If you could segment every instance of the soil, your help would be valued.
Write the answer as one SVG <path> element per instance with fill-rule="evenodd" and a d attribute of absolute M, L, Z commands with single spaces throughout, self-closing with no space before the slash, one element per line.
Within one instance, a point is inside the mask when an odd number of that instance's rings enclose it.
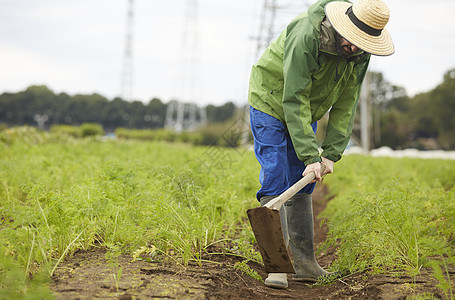
<path fill-rule="evenodd" d="M 54 273 L 50 287 L 53 291 L 56 299 L 216 299 L 363 299 L 404 299 L 417 295 L 432 295 L 436 298 L 449 298 L 436 286 L 439 282 L 432 277 L 429 270 L 422 269 L 421 275 L 414 277 L 393 277 L 386 274 L 373 275 L 366 273 L 357 273 L 326 285 L 317 285 L 294 281 L 289 277 L 289 288 L 285 290 L 269 288 L 259 281 L 232 267 L 237 262 L 243 260 L 234 256 L 222 255 L 211 255 L 212 262 L 205 262 L 201 265 L 191 263 L 187 266 L 160 262 L 133 261 L 130 255 L 122 255 L 117 258 L 121 271 L 120 280 L 115 280 L 116 271 L 105 257 L 106 250 L 96 248 L 89 251 L 80 251 L 67 258 Z M 316 216 L 324 209 L 328 200 L 326 186 L 320 185 L 313 194 L 314 212 Z M 321 219 L 315 216 L 315 247 L 321 246 L 327 234 L 327 227 L 321 224 Z M 317 258 L 320 265 L 326 268 L 335 258 L 335 252 L 330 250 L 325 253 L 321 253 Z M 266 274 L 261 265 L 252 263 L 248 264 L 265 280 Z M 452 286 L 454 286 L 455 270 L 451 270 Z"/>

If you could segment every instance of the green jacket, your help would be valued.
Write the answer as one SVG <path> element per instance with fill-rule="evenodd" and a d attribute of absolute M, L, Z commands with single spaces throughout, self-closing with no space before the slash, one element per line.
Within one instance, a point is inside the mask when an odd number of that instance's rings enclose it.
<path fill-rule="evenodd" d="M 308 12 L 297 16 L 280 35 L 275 41 L 271 43 L 258 61 L 252 68 L 249 87 L 249 104 L 256 109 L 279 119 L 288 129 L 298 158 L 307 165 L 321 160 L 315 135 L 310 124 L 319 120 L 329 111 L 329 119 L 326 138 L 321 146 L 323 150 L 321 155 L 336 162 L 340 159 L 347 145 L 351 134 L 362 83 L 367 70 L 370 54 L 360 52 L 348 58 L 342 58 L 338 56 L 335 46 L 335 31 L 325 17 L 324 5 L 333 0 L 320 0 L 309 7 Z"/>

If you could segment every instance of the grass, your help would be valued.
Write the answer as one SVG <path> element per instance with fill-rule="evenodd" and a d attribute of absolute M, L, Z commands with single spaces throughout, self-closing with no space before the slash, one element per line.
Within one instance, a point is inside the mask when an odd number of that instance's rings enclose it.
<path fill-rule="evenodd" d="M 442 160 L 397 159 L 385 158 L 372 158 L 360 156 L 348 156 L 336 165 L 336 175 L 328 176 L 326 181 L 335 197 L 324 211 L 324 216 L 329 219 L 329 237 L 326 246 L 336 246 L 338 258 L 331 267 L 344 273 L 349 273 L 361 270 L 370 270 L 377 273 L 386 273 L 398 276 L 404 275 L 415 276 L 419 274 L 422 268 L 434 269 L 433 274 L 439 280 L 441 289 L 446 293 L 448 300 L 453 295 L 451 283 L 447 272 L 440 271 L 447 270 L 447 265 L 455 265 L 455 196 L 455 162 Z"/>
<path fill-rule="evenodd" d="M 49 298 L 51 294 L 45 283 L 58 267 L 63 258 L 77 250 L 100 246 L 109 249 L 113 276 L 117 284 L 121 277 L 121 268 L 116 265 L 115 255 L 126 252 L 138 259 L 153 261 L 171 260 L 184 265 L 191 261 L 204 263 L 203 255 L 215 244 L 223 252 L 243 258 L 243 262 L 234 266 L 253 277 L 259 276 L 245 263 L 249 261 L 261 262 L 260 254 L 252 248 L 255 241 L 246 217 L 246 210 L 257 205 L 254 195 L 259 186 L 258 179 L 259 167 L 252 152 L 214 147 L 198 147 L 160 142 L 119 141 L 96 138 L 77 139 L 65 136 L 40 132 L 32 128 L 17 128 L 0 134 L 0 299 L 21 298 Z M 328 218 L 330 230 L 326 246 L 336 246 L 338 257 L 331 268 L 346 273 L 367 270 L 391 274 L 416 276 L 424 266 L 432 270 L 447 298 L 453 297 L 453 287 L 448 277 L 448 268 L 454 266 L 455 206 L 455 161 L 378 158 L 359 156 L 347 156 L 335 165 L 335 174 L 324 179 L 334 197 L 323 214 Z"/>
<path fill-rule="evenodd" d="M 5 290 L 14 289 L 24 297 L 31 292 L 25 288 L 38 273 L 43 273 L 45 278 L 52 275 L 63 258 L 77 250 L 100 246 L 132 254 L 142 247 L 155 247 L 164 259 L 171 259 L 183 264 L 196 260 L 201 263 L 203 254 L 209 246 L 234 240 L 249 245 L 255 238 L 249 230 L 244 230 L 246 209 L 257 204 L 253 193 L 258 187 L 256 176 L 258 169 L 252 153 L 222 148 L 196 147 L 180 144 L 155 143 L 132 141 L 105 141 L 95 138 L 83 139 L 60 138 L 34 130 L 20 128 L 18 133 L 13 133 L 9 143 L 0 144 L 0 195 L 2 202 L 0 209 L 1 222 L 0 237 L 5 244 L 2 249 L 15 267 L 6 269 L 0 265 L 0 270 L 4 277 L 0 285 L 0 294 Z M 12 273 L 19 272 L 23 280 L 21 289 L 7 282 Z M 257 259 L 256 253 L 244 252 L 245 259 Z"/>

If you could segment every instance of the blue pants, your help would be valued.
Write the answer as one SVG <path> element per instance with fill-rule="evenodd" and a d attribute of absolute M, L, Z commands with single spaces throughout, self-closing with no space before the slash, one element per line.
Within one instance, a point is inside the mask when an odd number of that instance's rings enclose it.
<path fill-rule="evenodd" d="M 289 133 L 281 121 L 265 113 L 250 107 L 250 121 L 252 133 L 254 140 L 254 148 L 256 157 L 261 166 L 259 178 L 261 189 L 257 192 L 256 196 L 258 200 L 265 196 L 278 195 L 282 193 L 295 183 L 302 178 L 302 174 L 305 168 L 304 163 L 297 158 Z M 311 183 L 298 192 L 312 194 L 316 183 Z M 315 133 L 318 126 L 316 122 L 311 125 Z"/>

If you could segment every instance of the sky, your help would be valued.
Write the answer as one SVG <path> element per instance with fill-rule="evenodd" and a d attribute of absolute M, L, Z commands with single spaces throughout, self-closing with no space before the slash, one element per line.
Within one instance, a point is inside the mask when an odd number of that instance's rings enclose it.
<path fill-rule="evenodd" d="M 165 102 L 176 99 L 203 105 L 211 104 L 221 105 L 229 101 L 239 104 L 247 104 L 247 96 L 249 72 L 258 55 L 256 38 L 259 32 L 263 0 L 168 0 L 164 1 L 144 0 L 134 0 L 132 35 L 132 99 L 147 103 L 155 97 Z M 109 99 L 122 96 L 122 70 L 126 43 L 128 0 L 0 0 L 0 93 L 24 91 L 30 85 L 45 85 L 56 93 L 64 92 L 71 95 L 97 93 Z M 384 0 L 392 12 L 387 28 L 391 35 L 397 52 L 389 57 L 372 56 L 370 71 L 382 72 L 387 81 L 405 88 L 409 96 L 429 91 L 441 83 L 444 73 L 455 66 L 455 23 L 452 15 L 455 10 L 455 0 Z M 283 9 L 277 11 L 277 28 L 283 27 L 296 15 L 306 10 L 307 4 L 316 1 L 290 0 L 276 0 Z M 191 1 L 198 4 L 192 18 L 186 20 L 187 4 Z M 184 32 L 193 32 L 197 39 L 184 39 Z M 184 71 L 185 62 L 191 62 L 194 71 Z"/>

